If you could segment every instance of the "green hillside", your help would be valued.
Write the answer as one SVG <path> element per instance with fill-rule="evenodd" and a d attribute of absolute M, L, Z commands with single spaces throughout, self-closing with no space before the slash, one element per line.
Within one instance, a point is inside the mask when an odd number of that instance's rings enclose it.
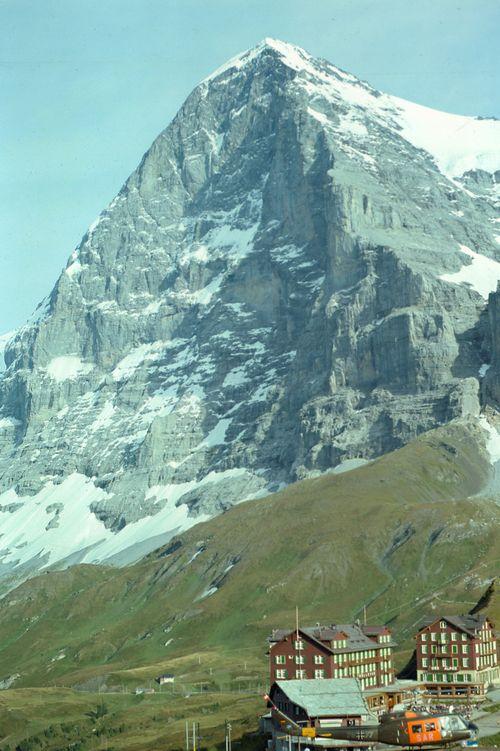
<path fill-rule="evenodd" d="M 181 718 L 187 710 L 181 695 L 197 696 L 216 726 L 223 721 L 221 706 L 236 692 L 243 709 L 240 718 L 254 726 L 259 694 L 266 686 L 266 637 L 271 628 L 294 623 L 295 605 L 299 606 L 301 623 L 356 619 L 367 606 L 368 620 L 390 622 L 400 645 L 397 662 L 402 665 L 410 655 L 415 624 L 428 612 L 463 612 L 472 609 L 499 570 L 498 530 L 500 507 L 480 493 L 491 472 L 482 446 L 485 442 L 475 425 L 457 422 L 425 435 L 409 445 L 366 466 L 344 474 L 331 474 L 300 482 L 273 496 L 239 505 L 211 521 L 200 524 L 135 565 L 120 569 L 101 566 L 78 566 L 62 572 L 48 572 L 23 584 L 4 598 L 0 615 L 0 679 L 17 676 L 12 689 L 1 693 L 0 720 L 23 693 L 52 686 L 67 687 L 68 712 L 81 716 L 73 701 L 96 703 L 94 694 L 69 691 L 72 686 L 92 692 L 112 687 L 118 693 L 149 684 L 161 670 L 175 673 L 178 698 L 167 692 L 154 697 L 144 697 L 141 707 L 166 702 L 157 715 L 165 720 L 174 705 Z M 118 704 L 105 720 L 119 727 L 121 715 L 136 698 L 126 693 L 112 695 Z M 161 731 L 128 747 L 124 742 L 130 731 L 122 731 L 119 748 L 152 749 Z M 19 727 L 2 724 L 5 738 L 19 738 Z M 500 617 L 498 598 L 494 593 L 487 607 L 494 617 Z M 183 740 L 176 730 L 171 733 L 171 747 Z"/>

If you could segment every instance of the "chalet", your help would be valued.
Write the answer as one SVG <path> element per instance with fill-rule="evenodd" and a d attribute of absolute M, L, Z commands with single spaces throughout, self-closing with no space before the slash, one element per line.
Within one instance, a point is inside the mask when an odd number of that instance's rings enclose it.
<path fill-rule="evenodd" d="M 392 659 L 392 652 L 394 645 L 390 629 L 385 626 L 369 626 L 356 624 L 333 624 L 329 626 L 320 625 L 292 630 L 274 630 L 269 638 L 270 683 L 284 680 L 358 678 L 362 689 L 390 685 L 394 680 L 394 671 Z"/>
<path fill-rule="evenodd" d="M 336 726 L 361 725 L 370 719 L 372 721 L 364 699 L 359 681 L 355 679 L 314 679 L 275 681 L 270 689 L 268 705 L 271 709 L 271 723 L 272 745 L 275 751 L 288 751 L 291 745 L 297 743 L 297 737 L 287 735 L 287 717 L 304 728 L 321 729 L 323 725 Z M 339 746 L 339 741 L 313 738 L 302 738 L 302 747 L 327 746 Z M 354 746 L 358 748 L 367 745 L 356 741 L 353 745 L 343 740 L 340 744 L 343 748 Z"/>
<path fill-rule="evenodd" d="M 483 696 L 489 685 L 500 680 L 500 672 L 497 641 L 494 625 L 487 616 L 479 615 L 458 615 L 434 617 L 425 620 L 416 636 L 416 648 L 417 680 L 425 683 L 427 693 L 442 698 L 451 698 L 475 696 Z"/>

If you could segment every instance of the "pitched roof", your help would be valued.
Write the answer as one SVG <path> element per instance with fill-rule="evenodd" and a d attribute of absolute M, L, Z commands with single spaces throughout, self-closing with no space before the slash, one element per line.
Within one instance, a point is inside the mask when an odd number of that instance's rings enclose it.
<path fill-rule="evenodd" d="M 312 679 L 279 681 L 275 683 L 288 698 L 293 703 L 303 708 L 310 717 L 316 717 L 342 715 L 353 715 L 357 716 L 369 714 L 358 680 L 354 678 L 341 678 L 339 679 Z"/>
<path fill-rule="evenodd" d="M 438 617 L 429 617 L 424 619 L 419 630 L 427 627 L 438 621 L 443 620 L 458 629 L 467 633 L 473 637 L 479 629 L 480 631 L 487 618 L 487 616 L 483 614 L 477 615 L 470 615 L 442 615 Z"/>
<path fill-rule="evenodd" d="M 387 626 L 383 625 L 366 625 L 362 624 L 361 629 L 366 635 L 377 636 L 384 633 L 389 630 Z"/>
<path fill-rule="evenodd" d="M 323 626 L 319 624 L 313 627 L 300 627 L 298 631 L 330 651 L 336 653 L 344 653 L 374 649 L 390 646 L 394 646 L 393 641 L 380 644 L 364 633 L 363 627 L 356 624 L 333 624 L 330 626 Z M 290 635 L 295 633 L 295 629 L 275 629 L 269 639 L 270 643 L 278 642 Z M 344 634 L 347 642 L 346 646 L 341 648 L 335 645 L 333 641 L 340 634 Z M 386 627 L 368 627 L 371 629 L 380 628 L 381 631 Z"/>

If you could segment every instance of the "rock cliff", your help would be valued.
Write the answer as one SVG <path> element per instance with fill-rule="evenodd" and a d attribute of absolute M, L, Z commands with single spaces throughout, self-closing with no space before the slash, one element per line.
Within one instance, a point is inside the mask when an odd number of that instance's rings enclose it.
<path fill-rule="evenodd" d="M 464 415 L 479 415 L 482 400 L 496 406 L 498 395 L 498 300 L 495 292 L 500 273 L 498 201 L 500 122 L 444 114 L 386 95 L 328 63 L 282 42 L 267 40 L 223 66 L 194 89 L 170 125 L 161 133 L 116 197 L 87 232 L 48 297 L 5 347 L 6 370 L 0 375 L 0 527 L 3 571 L 29 571 L 57 562 L 133 560 L 177 532 L 244 500 L 273 491 L 292 481 L 343 466 L 348 459 L 368 460 L 402 445 L 420 433 Z"/>

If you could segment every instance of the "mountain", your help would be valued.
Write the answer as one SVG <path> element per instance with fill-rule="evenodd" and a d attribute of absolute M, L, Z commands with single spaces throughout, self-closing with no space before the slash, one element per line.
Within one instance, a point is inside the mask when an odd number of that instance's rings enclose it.
<path fill-rule="evenodd" d="M 478 449 L 486 459 L 500 460 L 495 420 L 500 394 L 500 300 L 496 289 L 500 276 L 498 185 L 500 177 L 500 122 L 446 114 L 378 92 L 354 76 L 285 42 L 267 40 L 225 65 L 198 85 L 73 253 L 52 292 L 8 342 L 0 385 L 0 518 L 2 576 L 22 577 L 48 566 L 104 561 L 121 564 L 138 559 L 184 529 L 222 513 L 234 504 L 280 490 L 292 482 L 355 466 L 402 446 L 424 432 L 458 419 L 476 420 Z M 483 485 L 494 488 L 494 470 L 490 466 Z"/>
<path fill-rule="evenodd" d="M 4 352 L 7 345 L 10 339 L 14 337 L 15 333 L 16 332 L 12 331 L 7 333 L 0 336 L 0 371 L 4 370 L 5 365 L 4 358 Z"/>
<path fill-rule="evenodd" d="M 97 688 L 100 684 L 136 686 L 163 671 L 186 672 L 182 681 L 228 685 L 229 676 L 243 675 L 242 654 L 266 686 L 266 637 L 272 628 L 295 622 L 295 606 L 299 604 L 301 623 L 356 619 L 366 606 L 369 620 L 390 623 L 395 632 L 400 668 L 412 649 L 415 625 L 426 614 L 468 612 L 481 598 L 498 572 L 498 533 L 500 506 L 480 491 L 491 469 L 480 447 L 483 431 L 471 417 L 430 432 L 396 451 L 355 470 L 300 481 L 275 494 L 235 506 L 216 518 L 197 525 L 132 566 L 80 565 L 44 573 L 25 582 L 3 598 L 0 613 L 0 680 L 17 687 L 54 686 Z M 500 602 L 490 593 L 487 612 L 500 618 Z M 198 666 L 198 654 L 211 654 L 211 670 Z"/>

